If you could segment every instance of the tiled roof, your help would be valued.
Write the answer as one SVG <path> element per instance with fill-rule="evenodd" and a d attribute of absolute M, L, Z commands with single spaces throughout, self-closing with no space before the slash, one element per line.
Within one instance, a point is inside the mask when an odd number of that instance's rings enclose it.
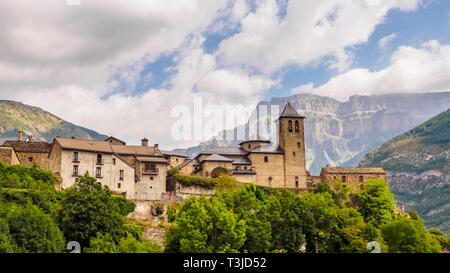
<path fill-rule="evenodd" d="M 251 153 L 267 153 L 278 154 L 282 154 L 285 152 L 277 145 L 273 144 L 269 144 L 267 145 L 262 145 L 258 147 L 251 151 Z"/>
<path fill-rule="evenodd" d="M 164 163 L 168 163 L 168 162 L 165 158 L 161 157 L 137 157 L 136 159 L 139 161 L 143 162 L 147 162 Z"/>
<path fill-rule="evenodd" d="M 168 156 L 175 156 L 187 158 L 189 157 L 185 155 L 180 152 L 172 151 L 161 151 L 162 154 Z"/>
<path fill-rule="evenodd" d="M 97 140 L 91 140 L 77 139 L 56 137 L 55 140 L 63 149 L 88 151 L 104 153 L 115 153 L 121 155 L 127 155 L 148 156 L 163 155 L 159 151 L 155 150 L 153 146 L 149 146 L 113 145 L 107 141 Z"/>
<path fill-rule="evenodd" d="M 322 172 L 329 174 L 346 174 L 350 173 L 359 174 L 385 174 L 385 171 L 381 168 L 367 168 L 347 167 L 324 167 L 326 168 L 322 168 Z"/>
<path fill-rule="evenodd" d="M 223 156 L 216 154 L 214 154 L 210 156 L 203 160 L 203 161 L 212 162 L 210 161 L 217 162 L 232 162 L 233 160 Z"/>
<path fill-rule="evenodd" d="M 78 139 L 66 138 L 56 137 L 55 140 L 63 149 L 88 151 L 106 153 L 113 153 L 110 143 L 100 140 L 90 140 Z"/>
<path fill-rule="evenodd" d="M 5 147 L 12 147 L 15 151 L 16 152 L 20 152 L 39 153 L 50 153 L 52 147 L 52 143 L 36 141 L 5 141 L 2 146 Z"/>
<path fill-rule="evenodd" d="M 252 164 L 250 160 L 245 156 L 225 156 L 228 158 L 232 160 L 234 165 L 250 165 Z"/>
<path fill-rule="evenodd" d="M 285 107 L 283 111 L 280 116 L 280 118 L 284 117 L 291 118 L 305 118 L 305 117 L 300 115 L 291 104 L 292 103 L 288 102 Z"/>
<path fill-rule="evenodd" d="M 226 155 L 245 155 L 249 153 L 245 150 L 239 147 L 215 147 L 210 149 L 209 149 L 200 153 L 200 154 L 209 155 L 215 154 Z"/>
<path fill-rule="evenodd" d="M 136 155 L 140 156 L 159 155 L 163 155 L 156 150 L 155 150 L 153 146 L 136 146 L 126 145 L 128 146 L 120 145 L 112 145 L 112 149 L 113 149 L 115 153 L 123 155 Z"/>

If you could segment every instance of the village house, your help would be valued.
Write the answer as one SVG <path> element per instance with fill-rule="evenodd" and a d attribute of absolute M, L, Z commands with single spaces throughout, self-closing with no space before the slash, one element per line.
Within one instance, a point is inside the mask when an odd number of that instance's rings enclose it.
<path fill-rule="evenodd" d="M 3 151 L 7 151 L 7 148 L 12 148 L 15 153 L 9 152 L 5 152 L 10 155 L 7 157 L 5 153 L 5 159 L 2 155 L 0 158 L 4 163 L 8 162 L 12 162 L 11 165 L 17 162 L 14 160 L 17 158 L 19 164 L 31 167 L 35 164 L 43 168 L 49 168 L 49 160 L 48 156 L 52 147 L 52 143 L 40 141 L 33 141 L 31 136 L 27 137 L 24 141 L 23 136 L 23 131 L 18 131 L 18 135 L 17 140 L 9 140 L 5 141 L 1 147 Z"/>
<path fill-rule="evenodd" d="M 346 185 L 350 188 L 354 190 L 359 190 L 362 182 L 372 179 L 380 179 L 386 182 L 386 172 L 381 168 L 364 168 L 336 167 L 329 167 L 328 165 L 322 169 L 320 175 L 320 181 L 327 184 L 332 185 L 336 181 L 340 181 Z"/>
<path fill-rule="evenodd" d="M 49 156 L 50 164 L 50 169 L 61 177 L 63 181 L 62 188 L 70 187 L 74 183 L 76 178 L 87 172 L 92 176 L 96 177 L 97 181 L 109 187 L 113 192 L 125 194 L 128 199 L 147 200 L 159 200 L 166 187 L 166 167 L 168 163 L 164 156 L 159 150 L 157 145 L 149 147 L 147 139 L 142 139 L 142 146 L 132 146 L 111 137 L 105 140 L 88 140 L 56 137 L 53 143 L 53 147 Z"/>

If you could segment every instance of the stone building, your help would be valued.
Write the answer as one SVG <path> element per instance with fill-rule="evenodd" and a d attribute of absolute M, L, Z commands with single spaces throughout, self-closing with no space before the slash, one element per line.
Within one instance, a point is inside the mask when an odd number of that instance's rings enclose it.
<path fill-rule="evenodd" d="M 11 147 L 0 147 L 0 161 L 7 165 L 15 165 L 20 164 L 19 160 L 13 148 Z"/>
<path fill-rule="evenodd" d="M 18 130 L 18 136 L 17 140 L 11 141 L 5 141 L 1 147 L 9 147 L 13 149 L 18 160 L 20 164 L 27 166 L 33 166 L 33 164 L 36 164 L 42 168 L 49 168 L 49 160 L 48 156 L 50 152 L 52 147 L 52 143 L 40 141 L 33 141 L 31 137 L 29 137 L 25 140 L 23 140 L 23 132 Z"/>
<path fill-rule="evenodd" d="M 338 167 L 330 167 L 327 165 L 326 167 L 322 168 L 320 176 L 322 182 L 331 185 L 334 181 L 338 180 L 342 182 L 354 190 L 360 189 L 360 185 L 361 183 L 370 179 L 375 179 L 377 178 L 386 181 L 386 172 L 381 168 L 360 168 Z"/>
<path fill-rule="evenodd" d="M 202 152 L 193 159 L 188 160 L 178 166 L 181 173 L 186 174 L 195 173 L 205 177 L 211 177 L 214 171 L 218 169 L 225 169 L 240 182 L 280 188 L 307 188 L 307 182 L 310 174 L 306 171 L 305 156 L 304 133 L 304 117 L 297 113 L 290 103 L 287 103 L 277 122 L 278 138 L 278 143 L 272 143 L 271 141 L 257 138 L 244 141 L 240 143 L 240 147 L 232 148 L 226 148 L 218 147 Z"/>
<path fill-rule="evenodd" d="M 188 156 L 175 152 L 171 151 L 161 151 L 164 156 L 168 162 L 169 164 L 169 168 L 172 167 L 176 167 L 182 164 L 187 160 L 188 160 Z"/>
<path fill-rule="evenodd" d="M 74 183 L 76 178 L 87 172 L 92 176 L 96 177 L 99 182 L 109 187 L 113 192 L 120 193 L 124 193 L 128 199 L 147 200 L 159 200 L 166 187 L 166 167 L 168 163 L 164 156 L 159 150 L 157 146 L 148 146 L 148 140 L 143 138 L 141 146 L 126 145 L 126 143 L 117 139 L 111 137 L 105 140 L 88 140 L 56 137 L 53 143 L 53 147 L 49 156 L 50 165 L 50 169 L 61 177 L 63 181 L 62 188 L 70 187 Z"/>

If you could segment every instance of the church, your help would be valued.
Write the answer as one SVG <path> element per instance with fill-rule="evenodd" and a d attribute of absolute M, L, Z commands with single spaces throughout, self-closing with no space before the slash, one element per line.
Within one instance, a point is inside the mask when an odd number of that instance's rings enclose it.
<path fill-rule="evenodd" d="M 240 147 L 217 147 L 200 153 L 193 159 L 188 160 L 178 166 L 179 172 L 186 175 L 193 174 L 198 174 L 204 177 L 217 177 L 220 173 L 224 171 L 236 178 L 238 182 L 247 183 L 278 188 L 307 188 L 312 182 L 310 175 L 306 169 L 305 156 L 304 123 L 305 117 L 299 114 L 288 101 L 277 122 L 278 138 L 278 143 L 273 143 L 268 140 L 257 138 L 246 140 L 240 143 Z"/>

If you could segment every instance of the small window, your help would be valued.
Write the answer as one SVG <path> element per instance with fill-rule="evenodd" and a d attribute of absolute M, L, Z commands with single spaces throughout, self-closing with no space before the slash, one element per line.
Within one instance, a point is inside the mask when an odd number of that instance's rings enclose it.
<path fill-rule="evenodd" d="M 293 154 L 294 158 L 296 156 L 296 152 L 294 150 Z"/>
<path fill-rule="evenodd" d="M 98 154 L 97 157 L 97 164 L 103 164 L 103 161 L 102 154 Z"/>
<path fill-rule="evenodd" d="M 342 176 L 342 182 L 344 182 L 345 184 L 346 180 L 346 176 Z"/>
<path fill-rule="evenodd" d="M 75 162 L 79 162 L 79 153 L 78 152 L 74 152 L 73 155 L 73 161 Z"/>
<path fill-rule="evenodd" d="M 337 178 L 337 176 L 333 176 L 333 179 L 336 180 Z"/>
<path fill-rule="evenodd" d="M 119 173 L 119 179 L 122 180 L 124 179 L 124 170 L 120 170 Z"/>
<path fill-rule="evenodd" d="M 154 179 L 151 175 L 150 180 L 152 180 L 153 182 Z"/>
<path fill-rule="evenodd" d="M 79 166 L 78 165 L 74 165 L 73 168 L 73 174 L 74 176 L 78 176 L 79 170 Z"/>
<path fill-rule="evenodd" d="M 298 176 L 295 176 L 295 185 L 297 189 L 299 185 L 299 181 L 297 180 L 299 180 Z"/>
<path fill-rule="evenodd" d="M 248 147 L 248 149 L 251 149 L 251 144 L 249 144 Z"/>
<path fill-rule="evenodd" d="M 179 161 L 177 157 L 176 160 L 177 163 Z"/>
<path fill-rule="evenodd" d="M 299 122 L 297 119 L 295 122 L 295 133 L 299 133 Z"/>
<path fill-rule="evenodd" d="M 29 162 L 33 162 L 33 157 L 30 157 L 28 158 Z"/>
<path fill-rule="evenodd" d="M 298 142 L 297 143 L 298 148 L 301 148 L 301 144 L 302 143 Z"/>
<path fill-rule="evenodd" d="M 97 167 L 96 170 L 96 176 L 97 178 L 101 178 L 102 176 L 102 168 L 101 167 Z"/>
<path fill-rule="evenodd" d="M 292 122 L 290 119 L 288 122 L 288 130 L 291 134 L 292 130 L 293 132 L 292 127 Z"/>
<path fill-rule="evenodd" d="M 118 187 L 120 190 L 121 186 L 121 183 L 118 183 Z"/>
<path fill-rule="evenodd" d="M 244 170 L 247 170 L 247 167 L 245 165 Z"/>
<path fill-rule="evenodd" d="M 265 156 L 264 158 L 264 162 L 268 163 L 266 162 L 270 161 L 268 160 L 268 156 Z"/>
<path fill-rule="evenodd" d="M 112 161 L 113 161 L 113 165 L 116 165 L 116 158 L 113 158 Z"/>
<path fill-rule="evenodd" d="M 359 176 L 359 182 L 363 182 L 364 181 L 364 177 L 363 176 Z"/>

